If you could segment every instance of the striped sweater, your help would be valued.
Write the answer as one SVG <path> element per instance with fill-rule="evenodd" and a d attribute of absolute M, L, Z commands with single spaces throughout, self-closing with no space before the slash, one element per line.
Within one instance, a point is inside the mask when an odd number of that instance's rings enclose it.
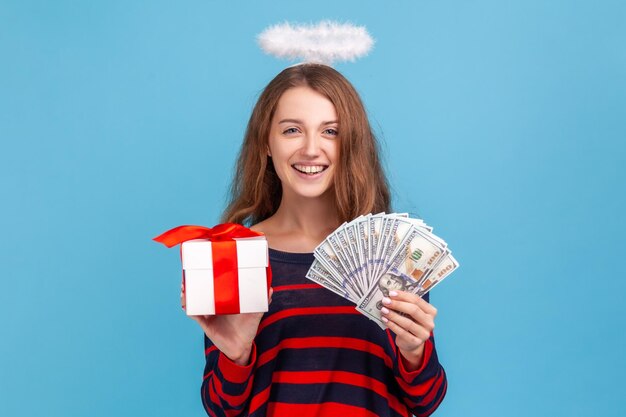
<path fill-rule="evenodd" d="M 205 337 L 206 363 L 201 393 L 204 408 L 209 416 L 296 416 L 300 417 L 325 416 L 427 416 L 434 411 L 445 396 L 447 386 L 445 373 L 437 358 L 433 337 L 426 342 L 422 364 L 417 371 L 408 372 L 404 367 L 394 342 L 394 334 L 383 330 L 356 310 L 353 304 L 304 277 L 313 260 L 313 255 L 282 252 L 270 249 L 270 263 L 272 268 L 274 292 L 269 310 L 262 318 L 254 343 L 249 366 L 240 366 L 229 360 Z"/>

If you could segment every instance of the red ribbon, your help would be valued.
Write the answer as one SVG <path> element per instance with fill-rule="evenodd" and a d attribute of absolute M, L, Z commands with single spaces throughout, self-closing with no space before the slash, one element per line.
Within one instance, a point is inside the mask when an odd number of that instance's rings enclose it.
<path fill-rule="evenodd" d="M 237 252 L 235 238 L 262 236 L 262 233 L 256 232 L 241 225 L 232 223 L 223 223 L 210 228 L 190 225 L 176 227 L 152 239 L 168 247 L 172 247 L 183 242 L 194 239 L 207 239 L 211 241 L 213 264 L 215 310 L 216 314 L 236 314 L 240 312 L 239 297 Z M 266 275 L 268 291 L 271 285 L 271 270 L 268 264 Z M 183 270 L 183 292 L 185 286 Z"/>
<path fill-rule="evenodd" d="M 240 238 L 262 236 L 262 233 L 254 231 L 239 224 L 230 223 L 218 224 L 212 228 L 208 228 L 203 226 L 197 226 L 189 225 L 179 226 L 169 230 L 154 238 L 155 241 L 161 243 L 170 248 L 183 242 L 194 239 L 208 239 L 213 242 L 224 241 L 231 241 L 235 238 Z"/>

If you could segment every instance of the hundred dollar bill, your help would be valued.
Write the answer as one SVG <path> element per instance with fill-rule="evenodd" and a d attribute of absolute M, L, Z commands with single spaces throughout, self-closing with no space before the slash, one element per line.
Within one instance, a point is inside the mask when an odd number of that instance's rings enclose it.
<path fill-rule="evenodd" d="M 449 252 L 436 266 L 429 278 L 424 280 L 420 283 L 406 276 L 399 276 L 392 273 L 386 273 L 381 278 L 378 287 L 357 302 L 357 310 L 378 324 L 384 330 L 386 327 L 381 318 L 382 296 L 388 296 L 390 291 L 397 290 L 410 292 L 422 297 L 458 268 L 459 264 Z"/>
<path fill-rule="evenodd" d="M 353 300 L 357 300 L 361 297 L 362 291 L 359 290 L 351 280 L 347 279 L 345 274 L 340 274 L 330 269 L 323 259 L 316 259 L 320 262 L 316 271 L 319 275 L 323 276 L 326 280 L 333 284 L 335 288 L 339 289 L 342 291 L 347 291 L 351 295 L 349 299 Z"/>
<path fill-rule="evenodd" d="M 317 283 L 342 297 L 356 303 L 357 297 L 350 287 L 342 287 L 338 286 L 331 274 L 323 266 L 319 261 L 315 260 L 314 261 L 306 275 L 307 278 Z"/>
<path fill-rule="evenodd" d="M 374 266 L 377 253 L 382 230 L 383 212 L 375 215 L 370 216 L 369 221 L 369 238 L 368 267 L 369 271 L 370 279 L 375 279 L 375 270 Z"/>
<path fill-rule="evenodd" d="M 373 266 L 372 268 L 374 277 L 378 277 L 378 273 L 380 266 L 384 261 L 384 252 L 386 248 L 386 242 L 391 232 L 391 227 L 394 219 L 385 215 L 382 220 L 380 237 L 378 242 L 377 249 L 375 256 L 373 260 Z"/>
<path fill-rule="evenodd" d="M 355 266 L 351 265 L 350 256 L 343 250 L 346 245 L 343 233 L 338 233 L 333 235 L 332 234 L 326 239 L 330 244 L 333 250 L 337 254 L 337 258 L 342 267 L 344 274 L 341 278 L 344 280 L 349 281 L 351 284 L 357 291 L 360 297 L 366 290 L 360 286 L 360 284 L 356 278 Z"/>
<path fill-rule="evenodd" d="M 347 241 L 347 247 L 349 251 L 350 257 L 350 262 L 353 268 L 354 268 L 355 276 L 358 279 L 360 287 L 366 289 L 367 287 L 366 281 L 360 262 L 360 256 L 359 252 L 360 248 L 357 236 L 356 225 L 354 221 L 348 224 L 345 229 Z"/>
<path fill-rule="evenodd" d="M 329 237 L 330 239 L 334 239 L 338 247 L 334 250 L 342 252 L 342 259 L 344 260 L 346 269 L 350 278 L 357 281 L 357 285 L 362 288 L 358 273 L 356 262 L 356 259 L 353 253 L 352 243 L 349 237 L 349 231 L 351 228 L 351 223 L 345 224 Z"/>
<path fill-rule="evenodd" d="M 392 290 L 411 291 L 417 287 L 417 282 L 411 279 L 407 279 L 390 273 L 385 273 L 379 278 L 377 283 L 371 287 L 369 292 L 357 301 L 357 305 L 356 309 L 364 315 L 378 324 L 381 328 L 385 329 L 386 327 L 382 321 L 381 310 L 383 306 L 382 301 L 383 297 L 387 297 Z"/>
<path fill-rule="evenodd" d="M 339 287 L 349 287 L 356 293 L 356 299 L 361 297 L 365 291 L 354 278 L 354 275 L 349 266 L 335 236 L 331 235 L 315 249 L 314 253 L 316 258 L 322 263 L 335 279 L 336 282 Z"/>
<path fill-rule="evenodd" d="M 315 259 L 322 263 L 326 270 L 332 274 L 332 276 L 336 278 L 338 282 L 347 276 L 347 272 L 344 270 L 342 265 L 339 261 L 338 257 L 334 251 L 329 241 L 325 240 L 319 245 L 315 248 L 314 253 Z"/>
<path fill-rule="evenodd" d="M 451 253 L 447 253 L 434 268 L 429 276 L 421 281 L 417 289 L 416 294 L 422 297 L 459 267 L 458 263 Z"/>
<path fill-rule="evenodd" d="M 417 288 L 422 277 L 427 274 L 441 257 L 444 250 L 435 242 L 427 238 L 426 234 L 415 228 L 410 231 L 408 240 L 399 248 L 399 253 L 385 273 L 375 282 L 371 286 L 363 297 L 357 301 L 357 310 L 384 327 L 381 318 L 382 298 L 388 296 L 390 290 L 398 290 L 412 292 Z"/>
<path fill-rule="evenodd" d="M 392 225 L 385 232 L 386 237 L 382 245 L 383 249 L 378 267 L 375 273 L 376 277 L 380 276 L 389 266 L 393 259 L 394 254 L 398 251 L 399 247 L 402 242 L 406 242 L 412 229 L 415 227 L 412 223 L 401 217 L 398 217 L 391 220 L 389 224 Z"/>
<path fill-rule="evenodd" d="M 366 288 L 369 288 L 370 277 L 369 276 L 369 270 L 367 267 L 367 256 L 369 243 L 368 226 L 368 220 L 367 216 L 361 216 L 355 220 L 355 227 L 356 239 L 358 248 L 357 252 L 359 267 Z"/>
<path fill-rule="evenodd" d="M 391 262 L 386 265 L 386 271 L 394 271 L 399 274 L 411 275 L 414 279 L 419 280 L 430 272 L 436 264 L 447 253 L 447 246 L 446 242 L 430 233 L 424 232 L 423 230 L 414 228 L 410 231 L 402 242 L 398 246 L 396 251 L 390 258 Z M 425 253 L 421 248 L 429 248 Z"/>
<path fill-rule="evenodd" d="M 359 265 L 358 269 L 360 276 L 365 288 L 369 288 L 375 274 L 375 269 L 380 261 L 378 253 L 383 250 L 386 234 L 385 235 L 383 225 L 385 221 L 390 218 L 399 218 L 406 217 L 407 213 L 398 213 L 388 214 L 381 213 L 374 215 L 362 216 L 353 221 L 356 241 L 358 250 L 356 254 Z"/>

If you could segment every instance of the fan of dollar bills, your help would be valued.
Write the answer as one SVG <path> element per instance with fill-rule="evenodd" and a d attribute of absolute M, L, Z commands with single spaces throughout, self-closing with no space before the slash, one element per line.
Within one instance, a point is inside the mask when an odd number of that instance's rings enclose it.
<path fill-rule="evenodd" d="M 359 311 L 385 328 L 381 319 L 382 298 L 386 296 L 393 290 L 407 291 L 423 296 L 456 269 L 459 265 L 443 240 L 432 233 L 432 228 L 419 219 L 409 218 L 407 214 L 390 213 L 361 216 L 350 222 L 342 225 L 326 238 L 314 251 L 315 260 L 307 273 L 306 277 L 356 304 Z"/>

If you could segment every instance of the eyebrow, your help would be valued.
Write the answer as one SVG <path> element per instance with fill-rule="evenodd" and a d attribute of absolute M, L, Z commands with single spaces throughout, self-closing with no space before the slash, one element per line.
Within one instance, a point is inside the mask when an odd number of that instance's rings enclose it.
<path fill-rule="evenodd" d="M 283 119 L 278 122 L 278 124 L 288 123 L 303 124 L 304 124 L 301 120 L 297 119 Z M 320 124 L 321 125 L 325 125 L 334 124 L 338 123 L 338 121 L 333 120 L 331 121 L 325 121 Z"/>

